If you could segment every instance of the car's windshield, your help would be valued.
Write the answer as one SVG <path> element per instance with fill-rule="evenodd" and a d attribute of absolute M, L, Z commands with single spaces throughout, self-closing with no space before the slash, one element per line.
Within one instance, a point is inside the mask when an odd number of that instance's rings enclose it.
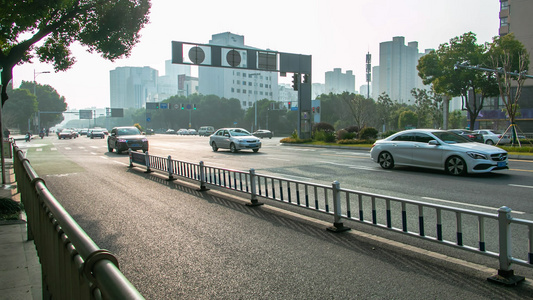
<path fill-rule="evenodd" d="M 431 133 L 444 142 L 449 144 L 462 143 L 468 143 L 473 142 L 453 132 L 449 131 L 436 131 L 438 132 L 433 132 Z"/>
<path fill-rule="evenodd" d="M 251 134 L 245 130 L 241 129 L 231 129 L 233 130 L 229 130 L 231 136 L 250 136 Z"/>
<path fill-rule="evenodd" d="M 138 129 L 134 127 L 130 128 L 122 128 L 118 129 L 117 134 L 117 135 L 121 136 L 122 135 L 139 135 L 140 133 Z"/>

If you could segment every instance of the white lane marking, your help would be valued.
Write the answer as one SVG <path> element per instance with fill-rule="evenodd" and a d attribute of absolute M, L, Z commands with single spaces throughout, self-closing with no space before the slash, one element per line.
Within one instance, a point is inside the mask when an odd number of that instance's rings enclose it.
<path fill-rule="evenodd" d="M 510 184 L 509 185 L 509 186 L 520 187 L 533 189 L 533 186 L 520 185 Z"/>
<path fill-rule="evenodd" d="M 71 148 L 70 147 L 66 147 L 63 149 L 67 150 L 71 150 Z"/>
<path fill-rule="evenodd" d="M 57 151 L 57 148 L 50 148 L 51 151 Z"/>
<path fill-rule="evenodd" d="M 36 152 L 42 152 L 43 149 L 42 148 L 38 148 L 37 147 Z"/>
<path fill-rule="evenodd" d="M 469 206 L 474 207 L 492 210 L 496 210 L 496 212 L 499 208 L 492 207 L 479 205 L 464 203 L 453 201 L 440 199 L 436 198 L 426 197 L 421 197 L 424 199 L 442 202 L 454 204 L 459 205 Z M 525 212 L 517 211 L 513 211 L 514 213 L 519 214 L 525 214 Z"/>
<path fill-rule="evenodd" d="M 285 161 L 289 162 L 292 160 L 287 159 L 275 158 L 266 158 L 270 160 L 274 160 Z"/>

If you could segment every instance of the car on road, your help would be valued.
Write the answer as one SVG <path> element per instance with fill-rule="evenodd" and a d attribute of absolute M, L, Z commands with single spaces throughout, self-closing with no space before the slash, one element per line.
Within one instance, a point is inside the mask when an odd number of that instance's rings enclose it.
<path fill-rule="evenodd" d="M 165 133 L 168 134 L 176 134 L 176 131 L 173 129 L 167 129 Z"/>
<path fill-rule="evenodd" d="M 104 139 L 106 135 L 104 131 L 105 130 L 99 129 L 94 129 L 90 130 L 90 135 L 88 134 L 89 135 L 91 139 L 98 138 Z"/>
<path fill-rule="evenodd" d="M 198 131 L 198 135 L 201 136 L 208 136 L 212 135 L 215 131 L 213 126 L 201 126 Z"/>
<path fill-rule="evenodd" d="M 108 151 L 111 152 L 115 151 L 119 154 L 123 151 L 125 151 L 129 149 L 134 150 L 141 150 L 146 153 L 149 149 L 149 145 L 148 140 L 145 135 L 143 135 L 137 127 L 133 126 L 125 126 L 123 127 L 116 127 L 112 129 L 107 139 Z"/>
<path fill-rule="evenodd" d="M 240 128 L 221 128 L 211 135 L 209 139 L 209 144 L 215 152 L 219 149 L 230 149 L 230 151 L 234 153 L 240 150 L 251 150 L 254 152 L 258 152 L 261 147 L 261 141 L 256 137 L 252 135 L 244 129 Z"/>
<path fill-rule="evenodd" d="M 494 146 L 473 142 L 453 132 L 444 130 L 424 129 L 414 129 L 399 132 L 381 140 L 376 141 L 372 147 L 370 153 L 372 160 L 377 163 L 384 169 L 391 169 L 396 166 L 409 166 L 443 170 L 452 175 L 464 175 L 468 173 L 483 173 L 497 170 L 508 169 L 508 153 L 504 150 Z"/>
<path fill-rule="evenodd" d="M 271 139 L 273 137 L 273 133 L 271 131 L 267 130 L 258 130 L 254 132 L 253 131 L 253 135 L 257 137 L 264 138 L 266 137 Z"/>
<path fill-rule="evenodd" d="M 76 138 L 78 133 L 70 129 L 62 129 L 58 134 L 58 139 L 69 139 Z"/>
<path fill-rule="evenodd" d="M 178 135 L 189 135 L 189 133 L 188 129 L 179 129 L 177 132 Z"/>
<path fill-rule="evenodd" d="M 492 130 L 482 129 L 480 130 L 474 130 L 474 132 L 481 134 L 482 134 L 485 143 L 490 145 L 499 144 L 509 144 L 510 142 L 510 135 L 502 135 L 502 134 Z"/>
<path fill-rule="evenodd" d="M 188 135 L 197 135 L 198 134 L 196 130 L 194 129 L 188 129 Z"/>
<path fill-rule="evenodd" d="M 482 134 L 472 131 L 464 129 L 452 129 L 448 131 L 450 131 L 458 134 L 475 142 L 484 143 L 484 139 Z"/>

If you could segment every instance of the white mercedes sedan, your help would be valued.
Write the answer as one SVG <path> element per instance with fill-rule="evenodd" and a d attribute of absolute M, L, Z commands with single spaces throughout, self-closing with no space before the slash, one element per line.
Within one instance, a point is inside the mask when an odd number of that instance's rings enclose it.
<path fill-rule="evenodd" d="M 385 169 L 391 169 L 395 166 L 409 166 L 443 170 L 452 175 L 464 175 L 468 173 L 483 173 L 497 170 L 508 169 L 508 153 L 504 150 L 494 146 L 473 142 L 455 133 L 446 130 L 424 129 L 414 129 L 399 132 L 381 140 L 375 142 L 370 152 L 372 160 Z"/>

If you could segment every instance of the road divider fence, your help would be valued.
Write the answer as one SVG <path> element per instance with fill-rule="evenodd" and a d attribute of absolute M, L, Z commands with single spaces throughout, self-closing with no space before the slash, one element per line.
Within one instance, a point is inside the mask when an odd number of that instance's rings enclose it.
<path fill-rule="evenodd" d="M 276 176 L 256 173 L 254 169 L 243 171 L 228 169 L 205 165 L 202 161 L 196 163 L 174 160 L 170 155 L 166 158 L 129 150 L 130 163 L 129 167 L 134 168 L 136 164 L 144 166 L 147 172 L 158 171 L 168 175 L 168 180 L 174 180 L 177 176 L 196 181 L 200 184 L 199 191 L 208 191 L 207 184 L 249 194 L 251 202 L 246 205 L 255 206 L 263 205 L 258 198 L 264 198 L 326 214 L 333 217 L 333 224 L 326 229 L 333 232 L 341 232 L 350 230 L 342 221 L 349 220 L 386 229 L 411 236 L 495 258 L 500 262 L 498 272 L 488 280 L 510 286 L 525 279 L 521 276 L 515 275 L 511 265 L 515 264 L 533 268 L 533 221 L 513 217 L 511 209 L 504 206 L 498 209 L 497 213 L 490 213 L 376 194 L 341 188 L 340 183 L 336 181 L 329 185 L 293 180 Z M 511 243 L 520 236 L 525 237 L 526 243 Z"/>
<path fill-rule="evenodd" d="M 34 241 L 41 266 L 43 299 L 145 299 L 121 272 L 118 267 L 118 261 L 109 251 L 98 247 L 55 198 L 48 189 L 43 179 L 39 177 L 22 151 L 13 142 L 13 165 L 17 184 L 17 188 L 27 216 L 27 230 L 28 240 Z"/>

